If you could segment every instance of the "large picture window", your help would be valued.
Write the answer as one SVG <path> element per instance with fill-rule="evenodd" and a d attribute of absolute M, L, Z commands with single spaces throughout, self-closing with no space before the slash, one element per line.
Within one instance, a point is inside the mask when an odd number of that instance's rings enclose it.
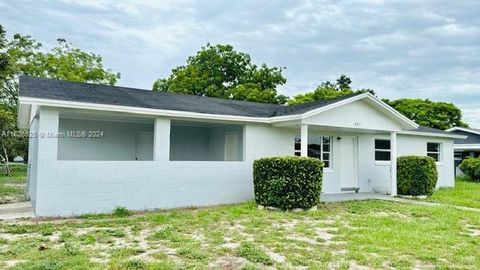
<path fill-rule="evenodd" d="M 308 143 L 308 157 L 318 158 L 324 162 L 325 168 L 331 168 L 331 161 L 332 163 L 331 155 L 332 157 L 331 150 L 331 137 L 323 136 L 309 136 Z M 301 155 L 301 137 L 296 137 L 294 143 L 294 153 L 297 157 Z"/>
<path fill-rule="evenodd" d="M 390 161 L 391 159 L 391 149 L 390 140 L 380 139 L 375 139 L 375 161 Z"/>
<path fill-rule="evenodd" d="M 441 161 L 441 145 L 440 143 L 428 142 L 427 145 L 427 156 L 429 156 L 433 158 L 438 162 Z"/>

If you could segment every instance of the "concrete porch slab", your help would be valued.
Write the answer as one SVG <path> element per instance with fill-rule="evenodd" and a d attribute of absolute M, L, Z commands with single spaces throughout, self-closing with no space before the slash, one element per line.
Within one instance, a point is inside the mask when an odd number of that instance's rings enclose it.
<path fill-rule="evenodd" d="M 346 201 L 359 200 L 368 200 L 372 199 L 385 200 L 390 198 L 390 196 L 388 195 L 363 192 L 365 193 L 355 193 L 351 192 L 353 193 L 348 193 L 326 194 L 321 194 L 320 198 L 321 202 L 327 203 L 338 202 Z"/>
<path fill-rule="evenodd" d="M 0 220 L 8 220 L 20 218 L 30 218 L 35 217 L 33 210 L 33 208 L 31 202 L 21 202 L 17 203 L 0 204 Z"/>

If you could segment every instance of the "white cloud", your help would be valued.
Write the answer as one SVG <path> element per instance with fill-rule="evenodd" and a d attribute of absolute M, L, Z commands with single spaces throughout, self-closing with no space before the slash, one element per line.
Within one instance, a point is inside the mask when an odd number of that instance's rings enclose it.
<path fill-rule="evenodd" d="M 156 78 L 168 75 L 172 67 L 185 63 L 186 58 L 208 42 L 233 44 L 237 50 L 249 53 L 254 62 L 286 67 L 287 84 L 280 87 L 282 93 L 290 95 L 313 89 L 322 81 L 335 79 L 341 74 L 347 74 L 352 78 L 354 87 L 375 89 L 379 96 L 389 98 L 414 97 L 453 102 L 463 109 L 467 120 L 480 124 L 478 108 L 480 104 L 480 30 L 478 18 L 480 2 L 472 0 L 450 2 L 440 5 L 434 0 L 419 1 L 345 0 L 258 1 L 254 0 L 234 1 L 154 0 L 137 1 L 133 0 L 52 0 L 40 3 L 23 0 L 1 2 L 0 16 L 9 33 L 19 32 L 32 35 L 48 46 L 58 37 L 64 37 L 73 42 L 79 47 L 102 55 L 106 66 L 122 72 L 121 85 L 148 88 Z"/>

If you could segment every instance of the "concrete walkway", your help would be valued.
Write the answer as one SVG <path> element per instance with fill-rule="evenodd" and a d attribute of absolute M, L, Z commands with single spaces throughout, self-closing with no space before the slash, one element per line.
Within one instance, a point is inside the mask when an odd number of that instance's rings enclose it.
<path fill-rule="evenodd" d="M 371 193 L 340 193 L 336 194 L 321 194 L 321 201 L 325 203 L 329 203 L 346 201 L 361 200 L 382 200 L 396 202 L 400 203 L 420 205 L 430 207 L 449 207 L 454 208 L 460 210 L 476 212 L 480 213 L 480 209 L 476 208 L 472 208 L 463 206 L 459 206 L 448 204 L 433 202 L 411 199 L 397 197 L 393 197 L 388 195 Z"/>
<path fill-rule="evenodd" d="M 348 193 L 326 194 L 321 194 L 320 198 L 321 202 L 328 203 L 347 201 L 360 200 L 366 200 L 375 199 L 380 200 L 387 199 L 390 197 L 387 195 L 379 194 L 364 192 L 359 193 L 355 193 L 351 192 L 353 193 Z"/>
<path fill-rule="evenodd" d="M 31 204 L 31 202 L 20 202 L 18 203 L 0 204 L 0 220 L 9 220 L 21 218 L 30 218 L 35 217 L 33 212 L 33 208 Z"/>
<path fill-rule="evenodd" d="M 460 206 L 449 204 L 433 202 L 423 201 L 419 200 L 402 198 L 396 197 L 387 196 L 387 197 L 382 200 L 397 202 L 401 203 L 412 204 L 431 207 L 449 207 L 454 208 L 460 210 L 476 212 L 480 213 L 480 209 L 462 206 Z"/>

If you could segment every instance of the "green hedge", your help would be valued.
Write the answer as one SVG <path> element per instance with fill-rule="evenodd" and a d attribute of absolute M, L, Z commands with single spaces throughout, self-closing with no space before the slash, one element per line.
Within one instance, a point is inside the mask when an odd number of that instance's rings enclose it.
<path fill-rule="evenodd" d="M 304 209 L 310 208 L 316 205 L 320 202 L 320 197 L 322 182 L 323 166 L 323 162 L 315 158 L 299 157 L 274 157 L 270 158 L 264 158 L 254 161 L 253 167 L 254 171 L 254 179 L 255 199 L 257 204 L 265 206 L 270 206 L 285 209 L 303 208 Z"/>
<path fill-rule="evenodd" d="M 433 158 L 424 156 L 402 156 L 397 159 L 397 191 L 399 195 L 410 195 L 414 196 L 427 195 L 431 195 L 435 188 L 437 182 L 438 176 L 435 160 Z"/>
<path fill-rule="evenodd" d="M 466 157 L 459 166 L 463 173 L 467 176 L 472 180 L 478 182 L 480 182 L 480 158 Z"/>

